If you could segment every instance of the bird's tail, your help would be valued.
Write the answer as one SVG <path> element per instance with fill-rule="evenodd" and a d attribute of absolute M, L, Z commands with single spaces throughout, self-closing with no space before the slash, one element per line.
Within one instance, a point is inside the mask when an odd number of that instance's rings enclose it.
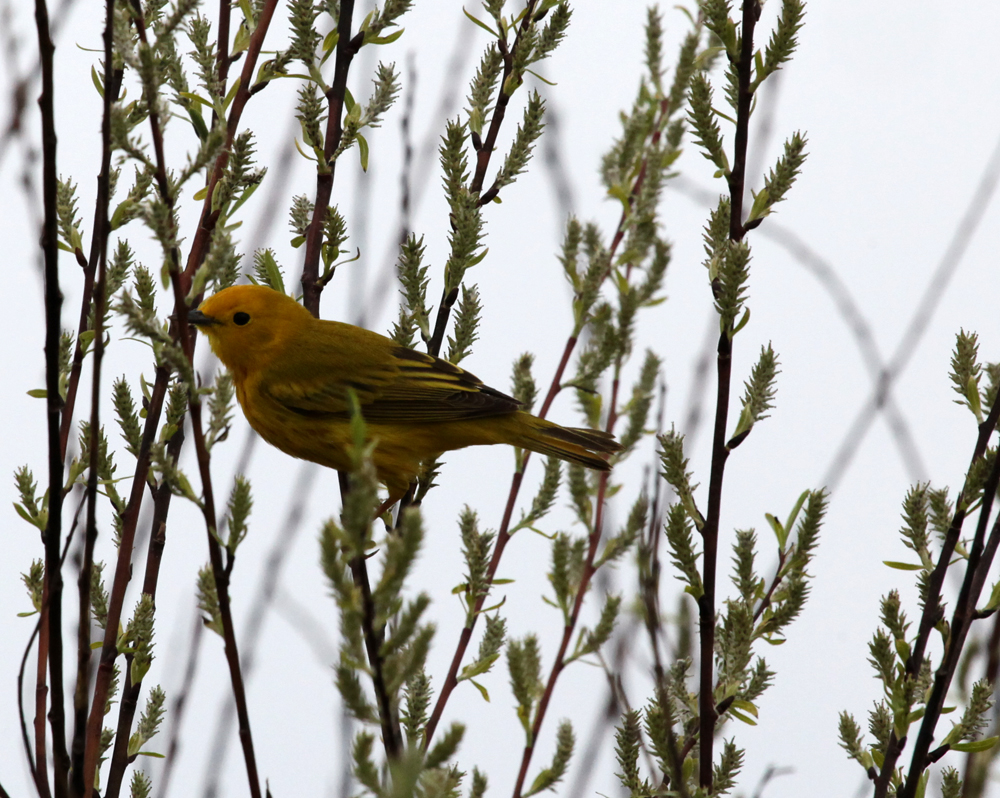
<path fill-rule="evenodd" d="M 516 445 L 547 456 L 552 456 L 596 470 L 603 471 L 611 470 L 607 460 L 609 456 L 623 449 L 611 433 L 587 428 L 567 428 L 530 415 L 530 428 L 522 432 L 521 438 Z"/>

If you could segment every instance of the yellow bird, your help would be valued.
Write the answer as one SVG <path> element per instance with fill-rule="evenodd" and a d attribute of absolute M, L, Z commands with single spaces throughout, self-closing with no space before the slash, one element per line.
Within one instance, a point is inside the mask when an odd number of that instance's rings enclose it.
<path fill-rule="evenodd" d="M 488 386 L 468 372 L 444 360 L 405 347 L 380 334 L 348 324 L 316 319 L 299 303 L 284 294 L 263 286 L 239 285 L 218 292 L 188 314 L 189 321 L 207 335 L 212 349 L 233 376 L 238 399 L 250 426 L 268 442 L 288 454 L 342 471 L 352 467 L 346 448 L 351 445 L 349 389 L 354 390 L 371 437 L 377 442 L 373 455 L 377 476 L 389 491 L 388 507 L 401 498 L 421 469 L 421 463 L 448 451 L 474 445 L 509 444 L 606 472 L 610 467 L 605 457 L 622 449 L 611 434 L 598 430 L 565 428 L 520 410 L 520 402 Z"/>

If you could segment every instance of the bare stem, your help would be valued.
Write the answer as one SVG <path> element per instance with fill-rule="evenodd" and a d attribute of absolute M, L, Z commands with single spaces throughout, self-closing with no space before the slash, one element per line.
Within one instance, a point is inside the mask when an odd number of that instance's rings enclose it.
<path fill-rule="evenodd" d="M 342 138 L 343 130 L 342 118 L 349 70 L 354 57 L 360 49 L 364 36 L 363 31 L 352 40 L 351 33 L 354 0 L 341 0 L 338 22 L 338 40 L 335 59 L 335 69 L 333 81 L 326 95 L 328 106 L 327 126 L 324 143 L 324 163 L 319 166 L 317 177 L 317 188 L 312 220 L 306 234 L 306 249 L 301 282 L 303 289 L 303 304 L 315 317 L 319 317 L 320 298 L 324 287 L 320 280 L 319 265 L 325 221 L 334 183 L 336 162 L 331 160 Z"/>
<path fill-rule="evenodd" d="M 965 486 L 956 499 L 956 508 L 950 527 L 944 538 L 937 563 L 928 580 L 927 596 L 921 616 L 919 629 L 911 655 L 906 664 L 906 671 L 910 678 L 916 678 L 922 668 L 926 649 L 930 636 L 943 614 L 941 595 L 944 579 L 957 543 L 960 537 L 966 514 Z M 900 741 L 892 731 L 883 764 L 875 780 L 874 798 L 884 798 L 888 793 L 890 780 L 907 741 L 905 737 Z M 997 398 L 985 420 L 980 424 L 977 440 L 970 463 L 969 470 L 983 456 L 1000 417 L 1000 397 Z M 946 666 L 943 660 L 940 670 Z M 956 615 L 960 609 L 956 605 Z M 946 659 L 951 651 L 946 651 Z"/>
<path fill-rule="evenodd" d="M 110 233 L 109 209 L 110 197 L 111 143 L 112 64 L 114 0 L 107 0 L 104 36 L 104 85 L 102 129 L 101 133 L 102 163 L 98 180 L 94 227 L 92 234 L 92 253 L 96 253 L 97 277 L 93 292 L 94 334 L 90 428 L 90 461 L 88 467 L 86 531 L 82 564 L 78 578 L 79 614 L 76 688 L 74 702 L 74 733 L 72 745 L 72 771 L 71 794 L 83 797 L 90 791 L 83 779 L 88 711 L 88 696 L 91 672 L 91 607 L 90 598 L 94 551 L 97 535 L 96 515 L 97 511 L 101 429 L 100 422 L 100 401 L 102 366 L 104 351 L 104 321 L 107 300 L 106 289 L 107 246 Z M 89 300 L 81 313 L 89 309 Z"/>
<path fill-rule="evenodd" d="M 498 45 L 503 61 L 503 69 L 499 81 L 499 90 L 486 138 L 478 149 L 476 157 L 476 168 L 468 190 L 473 196 L 481 193 L 489 165 L 511 96 L 504 91 L 508 77 L 512 74 L 514 62 L 514 53 L 521 44 L 523 35 L 531 24 L 536 0 L 527 0 L 521 24 L 517 31 L 513 44 L 508 48 L 505 37 L 498 39 Z M 440 355 L 451 310 L 459 295 L 458 287 L 450 291 L 445 290 L 440 301 L 431 340 L 428 345 L 428 352 L 436 357 Z M 479 207 L 492 200 L 498 192 L 492 189 L 479 197 Z"/>
<path fill-rule="evenodd" d="M 156 369 L 156 376 L 147 408 L 147 415 L 128 504 L 123 519 L 122 538 L 109 603 L 107 627 L 94 689 L 94 694 L 87 730 L 87 743 L 84 763 L 85 783 L 93 783 L 104 708 L 117 654 L 116 640 L 126 589 L 131 576 L 131 557 L 136 527 L 149 473 L 150 449 L 155 440 L 170 373 L 165 367 Z M 195 235 L 184 272 L 176 275 L 174 290 L 186 291 L 192 276 L 206 255 L 220 212 L 212 209 L 212 191 L 222 175 L 228 162 L 229 150 L 250 93 L 250 85 L 263 42 L 278 0 L 266 0 L 260 12 L 246 52 L 240 86 L 232 103 L 228 121 L 226 146 L 214 163 L 199 225 Z M 182 324 L 187 328 L 187 305 L 182 301 L 171 333 L 175 340 L 179 339 Z M 158 167 L 158 186 L 164 187 L 165 164 L 162 169 Z"/>
<path fill-rule="evenodd" d="M 425 730 L 424 747 L 428 746 L 450 696 L 458 683 L 458 674 L 472 635 L 475 623 L 487 597 L 488 593 L 477 598 L 471 622 L 461 632 L 449 670 Z M 514 472 L 502 521 L 500 525 L 486 577 L 487 585 L 491 587 L 505 547 L 511 536 L 508 531 L 511 518 L 531 453 L 526 451 L 519 470 Z M 551 406 L 563 387 L 563 376 L 578 342 L 578 336 L 575 330 L 567 339 L 563 352 L 538 413 L 538 418 L 546 418 Z M 610 266 L 624 237 L 627 215 L 623 212 L 611 244 L 608 257 L 609 266 L 602 279 L 606 279 L 611 273 Z M 629 202 L 634 202 L 642 186 L 642 169 L 632 188 Z"/>
<path fill-rule="evenodd" d="M 565 626 L 560 646 L 543 693 L 536 709 L 530 737 L 522 755 L 522 760 L 512 798 L 520 798 L 537 740 L 557 681 L 566 664 L 566 653 L 576 628 L 580 611 L 591 580 L 596 570 L 594 563 L 602 534 L 604 509 L 608 478 L 608 472 L 600 473 L 593 528 L 590 533 L 588 552 L 570 616 Z M 613 432 L 617 417 L 617 402 L 621 361 L 616 366 L 606 431 Z"/>
<path fill-rule="evenodd" d="M 698 601 L 700 646 L 699 665 L 699 785 L 708 792 L 712 791 L 714 731 L 718 713 L 714 698 L 715 597 L 718 541 L 724 471 L 729 452 L 726 442 L 732 363 L 732 342 L 730 330 L 722 330 L 717 349 L 717 398 L 706 522 L 702 530 L 703 544 L 702 579 L 704 592 Z M 737 65 L 738 79 L 737 114 L 734 147 L 733 169 L 728 177 L 731 210 L 730 239 L 735 242 L 742 240 L 745 233 L 742 219 L 749 120 L 752 103 L 751 76 L 753 65 L 753 33 L 761 9 L 758 0 L 744 0 L 742 7 L 741 52 Z"/>
<path fill-rule="evenodd" d="M 60 346 L 62 297 L 59 286 L 57 222 L 57 140 L 55 128 L 53 85 L 53 64 L 54 46 L 50 37 L 48 12 L 45 0 L 35 0 L 35 12 L 42 77 L 42 89 L 39 101 L 42 125 L 44 218 L 42 234 L 42 249 L 44 258 L 46 331 L 46 407 L 48 438 L 48 521 L 44 536 L 48 601 L 42 605 L 48 628 L 47 640 L 51 696 L 50 720 L 52 731 L 55 797 L 62 798 L 67 795 L 69 760 L 66 743 L 63 672 L 62 609 L 63 582 L 59 555 L 62 529 L 62 485 L 64 469 L 60 440 L 59 350 Z"/>
<path fill-rule="evenodd" d="M 901 798 L 914 798 L 922 774 L 930 762 L 928 754 L 947 693 L 959 663 L 967 634 L 975 617 L 976 604 L 1000 539 L 1000 517 L 996 521 L 987 546 L 986 534 L 993 503 L 1000 480 L 1000 458 L 997 458 L 983 488 L 983 495 L 976 532 L 966 565 L 965 574 L 952 617 L 944 655 L 937 671 L 914 747 L 909 774 L 899 794 Z M 995 405 L 1000 406 L 1000 398 Z"/>
<path fill-rule="evenodd" d="M 35 740 L 35 751 L 34 772 L 36 788 L 40 798 L 47 798 L 51 795 L 48 779 L 46 737 L 46 716 L 48 690 L 46 678 L 49 634 L 49 614 L 44 610 L 48 606 L 49 592 L 49 583 L 46 575 L 43 585 L 42 610 L 39 622 L 39 645 L 37 655 L 34 728 Z"/>
<path fill-rule="evenodd" d="M 361 590 L 363 611 L 362 618 L 367 653 L 372 669 L 373 688 L 377 701 L 382 731 L 383 741 L 387 757 L 391 760 L 397 760 L 402 752 L 402 738 L 396 711 L 391 702 L 384 675 L 384 662 L 380 651 L 384 640 L 384 626 L 376 627 L 375 608 L 367 572 L 366 560 L 363 554 L 352 559 L 350 565 L 355 584 Z"/>

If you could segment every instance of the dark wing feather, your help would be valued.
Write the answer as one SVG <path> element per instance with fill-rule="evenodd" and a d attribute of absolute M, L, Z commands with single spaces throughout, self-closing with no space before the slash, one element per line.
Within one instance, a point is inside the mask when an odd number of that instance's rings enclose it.
<path fill-rule="evenodd" d="M 520 405 L 516 400 L 485 385 L 475 376 L 444 360 L 400 346 L 377 334 L 353 328 L 350 334 L 315 360 L 318 367 L 314 373 L 304 376 L 299 372 L 285 379 L 278 375 L 261 388 L 270 398 L 294 413 L 308 417 L 347 419 L 350 415 L 347 389 L 353 389 L 359 400 L 364 418 L 371 423 L 428 423 L 479 418 L 515 412 Z"/>

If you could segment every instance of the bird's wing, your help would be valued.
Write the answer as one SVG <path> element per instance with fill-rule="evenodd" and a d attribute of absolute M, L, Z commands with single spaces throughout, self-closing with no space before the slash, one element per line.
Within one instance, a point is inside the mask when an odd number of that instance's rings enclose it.
<path fill-rule="evenodd" d="M 516 400 L 485 385 L 475 376 L 444 360 L 400 346 L 374 333 L 352 328 L 350 337 L 337 342 L 335 346 L 320 346 L 320 356 L 312 358 L 307 375 L 297 368 L 295 375 L 279 376 L 260 387 L 274 400 L 292 412 L 306 416 L 347 419 L 350 415 L 349 390 L 353 390 L 358 398 L 364 419 L 371 423 L 428 423 L 478 418 L 514 412 L 521 405 Z M 311 353 L 318 353 L 314 341 Z"/>

